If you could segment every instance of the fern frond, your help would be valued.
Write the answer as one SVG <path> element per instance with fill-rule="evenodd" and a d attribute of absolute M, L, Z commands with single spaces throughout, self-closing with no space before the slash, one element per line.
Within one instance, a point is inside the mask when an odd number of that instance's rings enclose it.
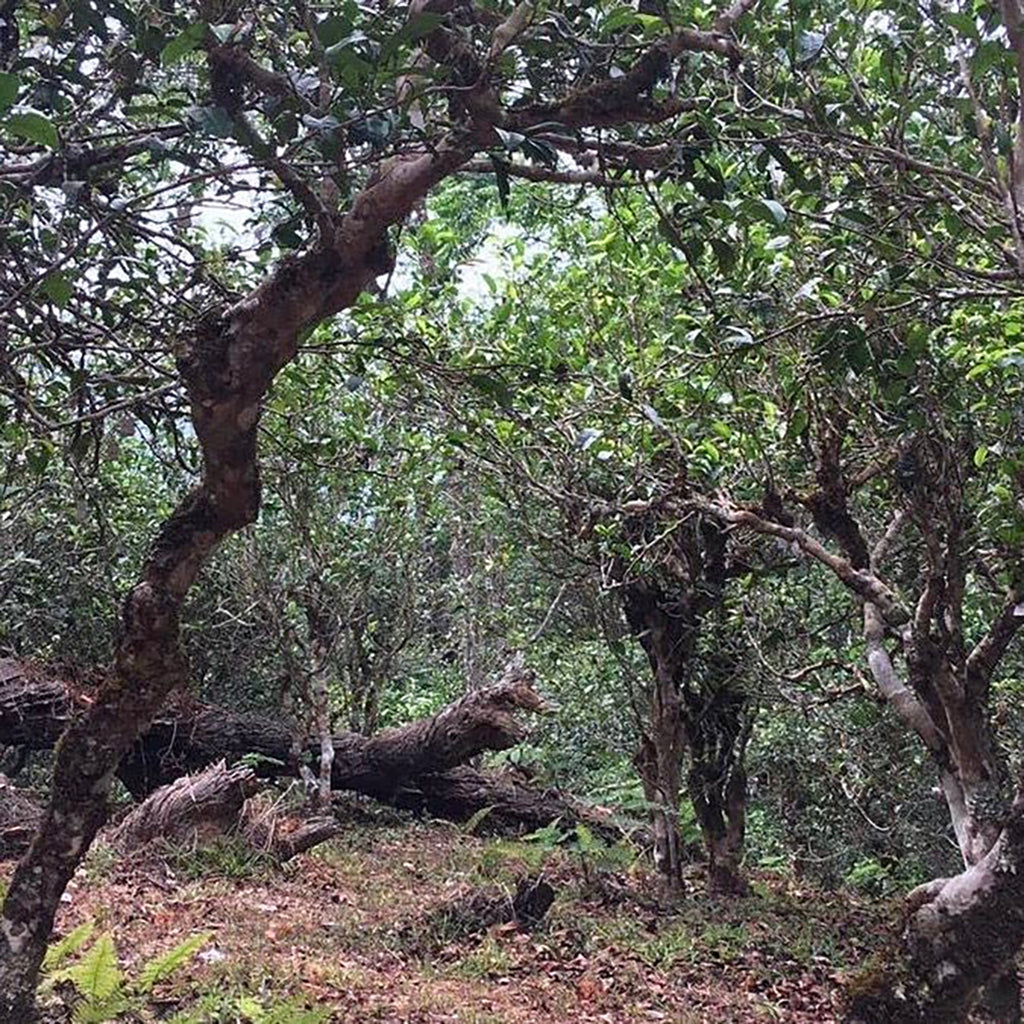
<path fill-rule="evenodd" d="M 107 998 L 98 1000 L 84 999 L 75 1006 L 72 1016 L 73 1024 L 110 1024 L 116 1020 L 120 1014 L 129 1009 L 129 1002 L 122 991 L 118 990 Z"/>
<path fill-rule="evenodd" d="M 59 967 L 71 956 L 82 948 L 92 936 L 95 926 L 93 921 L 88 920 L 80 924 L 62 939 L 48 948 L 43 961 L 42 969 L 45 974 Z"/>
<path fill-rule="evenodd" d="M 206 932 L 193 935 L 170 950 L 151 959 L 142 967 L 133 986 L 139 993 L 148 994 L 156 984 L 168 977 L 188 962 L 196 952 L 210 940 L 214 933 Z"/>
<path fill-rule="evenodd" d="M 491 812 L 495 809 L 495 805 L 487 805 L 477 810 L 462 826 L 462 831 L 467 834 L 473 834 L 476 829 Z"/>
<path fill-rule="evenodd" d="M 98 1002 L 108 999 L 121 989 L 123 977 L 118 965 L 116 949 L 112 935 L 108 932 L 103 932 L 77 963 L 66 970 L 65 975 L 75 986 L 78 992 L 88 1001 Z"/>

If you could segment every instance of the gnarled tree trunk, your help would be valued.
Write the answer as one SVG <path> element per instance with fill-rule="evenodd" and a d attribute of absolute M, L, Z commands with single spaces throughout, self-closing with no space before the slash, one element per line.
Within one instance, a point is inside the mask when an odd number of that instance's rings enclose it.
<path fill-rule="evenodd" d="M 633 582 L 622 591 L 627 621 L 644 648 L 651 666 L 654 681 L 650 693 L 647 731 L 641 736 L 639 750 L 634 762 L 640 776 L 650 814 L 655 864 L 663 884 L 670 895 L 682 894 L 682 841 L 680 833 L 680 797 L 684 748 L 683 708 L 681 691 L 688 662 L 692 655 L 695 629 L 684 596 L 669 596 L 656 585 Z"/>
<path fill-rule="evenodd" d="M 1010 966 L 1024 939 L 1024 915 L 1014 901 L 1021 898 L 1017 870 L 1023 851 L 1020 795 L 1009 810 L 1007 774 L 991 732 L 989 697 L 993 675 L 1024 621 L 1024 588 L 1016 571 L 1002 606 L 972 650 L 964 631 L 972 514 L 963 489 L 962 454 L 943 434 L 918 437 L 914 443 L 915 473 L 905 484 L 889 527 L 871 551 L 849 505 L 849 488 L 840 465 L 847 414 L 835 409 L 828 422 L 819 424 L 818 488 L 802 499 L 822 534 L 839 542 L 845 558 L 832 552 L 785 516 L 768 517 L 764 511 L 697 503 L 729 524 L 747 526 L 792 544 L 827 567 L 863 602 L 865 649 L 868 666 L 880 693 L 907 729 L 919 737 L 936 764 L 965 870 L 951 879 L 940 879 L 914 892 L 902 938 L 901 969 L 880 975 L 853 1000 L 850 1019 L 869 1024 L 964 1020 L 972 1004 L 986 985 L 1003 995 L 1017 988 Z M 899 535 L 911 525 L 918 533 L 922 583 L 912 606 L 905 605 L 879 574 Z M 905 663 L 905 673 L 899 672 L 887 642 L 895 635 Z M 1019 998 L 1002 1013 L 1006 1021 L 1020 1018 Z"/>
<path fill-rule="evenodd" d="M 753 711 L 740 679 L 742 668 L 740 652 L 725 633 L 722 623 L 717 623 L 706 638 L 713 649 L 700 658 L 699 676 L 685 691 L 687 741 L 691 766 L 687 781 L 689 793 L 708 854 L 708 890 L 712 896 L 746 896 L 751 891 L 741 869 L 744 847 L 746 796 L 745 753 L 753 722 Z"/>
<path fill-rule="evenodd" d="M 909 914 L 902 940 L 907 962 L 879 979 L 852 999 L 848 1019 L 852 1024 L 956 1024 L 964 1020 L 982 987 L 1011 969 L 1024 935 L 1024 797 L 1018 795 L 1009 818 L 994 845 L 985 856 L 953 878 L 935 880 L 915 891 L 908 899 Z M 1019 1019 L 1019 1005 L 1005 1007 L 1005 1019 Z"/>
<path fill-rule="evenodd" d="M 190 402 L 192 422 L 204 457 L 201 483 L 184 498 L 156 536 L 139 580 L 124 602 L 114 670 L 63 737 L 58 750 L 49 805 L 35 841 L 20 862 L 11 881 L 0 918 L 0 1022 L 32 1019 L 36 981 L 62 891 L 106 818 L 108 789 L 119 762 L 174 688 L 188 681 L 188 665 L 179 643 L 179 615 L 186 596 L 203 565 L 225 537 L 256 519 L 261 501 L 256 441 L 262 401 L 278 371 L 296 356 L 300 332 L 351 304 L 368 283 L 391 265 L 385 232 L 389 225 L 403 219 L 420 196 L 470 158 L 478 143 L 467 139 L 461 147 L 442 148 L 402 162 L 359 196 L 348 214 L 323 225 L 319 243 L 302 255 L 284 260 L 262 285 L 232 307 L 209 313 L 179 345 L 178 366 Z"/>
<path fill-rule="evenodd" d="M 332 764 L 332 789 L 357 791 L 406 809 L 460 822 L 486 811 L 480 828 L 490 831 L 532 831 L 560 818 L 567 827 L 581 821 L 606 840 L 614 842 L 624 834 L 612 815 L 552 791 L 542 791 L 506 776 L 492 775 L 461 766 L 482 751 L 508 748 L 524 738 L 525 728 L 515 719 L 519 711 L 543 711 L 543 702 L 532 686 L 532 674 L 513 663 L 499 682 L 470 693 L 427 719 L 369 737 L 354 733 L 337 734 L 332 741 L 340 754 Z M 232 760 L 255 754 L 254 772 L 264 778 L 296 773 L 292 735 L 282 719 L 245 714 L 180 699 L 164 710 L 123 759 L 117 771 L 130 790 L 140 798 L 190 772 L 194 773 L 222 759 Z M 33 750 L 51 749 L 66 726 L 76 706 L 87 706 L 92 693 L 75 689 L 31 667 L 0 661 L 0 674 L 6 670 L 6 682 L 0 685 L 0 737 L 14 745 Z M 20 815 L 10 844 L 15 853 L 23 850 L 31 819 Z M 316 758 L 320 748 L 314 740 L 304 752 Z M 631 833 L 645 843 L 650 837 L 634 829 Z"/>

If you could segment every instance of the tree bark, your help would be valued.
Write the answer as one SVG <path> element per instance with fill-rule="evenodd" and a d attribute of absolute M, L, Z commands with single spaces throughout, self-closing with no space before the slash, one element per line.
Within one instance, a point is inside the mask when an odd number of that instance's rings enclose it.
<path fill-rule="evenodd" d="M 222 760 L 195 775 L 184 776 L 156 790 L 129 813 L 111 834 L 110 839 L 118 847 L 128 850 L 142 846 L 156 838 L 176 840 L 226 832 L 238 824 L 246 801 L 255 794 L 260 784 L 253 769 L 243 766 L 228 768 Z"/>
<path fill-rule="evenodd" d="M 702 785 L 691 780 L 691 796 L 708 854 L 708 892 L 714 896 L 746 896 L 750 894 L 750 887 L 741 870 L 744 845 L 746 798 L 746 774 L 741 764 L 730 766 L 726 780 L 713 780 Z"/>
<path fill-rule="evenodd" d="M 23 791 L 12 785 L 5 775 L 0 775 L 0 859 L 20 855 L 29 844 L 42 818 L 43 809 Z"/>
<path fill-rule="evenodd" d="M 714 896 L 747 896 L 751 890 L 740 868 L 744 850 L 746 798 L 745 752 L 753 721 L 749 700 L 737 677 L 740 671 L 738 654 L 729 649 L 728 641 L 716 630 L 716 649 L 702 659 L 701 678 L 687 690 L 684 696 L 687 711 L 685 720 L 691 767 L 688 778 L 688 790 L 708 854 L 708 892 Z"/>
<path fill-rule="evenodd" d="M 359 792 L 407 809 L 454 821 L 465 821 L 486 810 L 482 831 L 532 831 L 560 818 L 568 829 L 581 822 L 607 841 L 614 842 L 624 835 L 610 813 L 577 802 L 556 792 L 539 790 L 510 778 L 457 767 L 482 751 L 512 747 L 526 734 L 516 717 L 519 710 L 543 711 L 543 701 L 533 688 L 531 674 L 514 668 L 501 682 L 469 694 L 429 718 L 370 737 L 348 732 L 333 737 L 338 755 L 332 766 L 332 789 Z M 260 778 L 296 774 L 291 732 L 281 719 L 252 714 L 241 714 L 180 698 L 162 713 L 121 762 L 117 773 L 139 799 L 190 772 L 197 772 L 214 762 L 256 755 L 252 768 Z M 7 682 L 0 684 L 0 741 L 37 750 L 51 749 L 77 709 L 87 706 L 92 696 L 26 665 L 15 675 L 12 662 L 0 662 L 0 671 L 7 666 Z M 306 750 L 309 757 L 319 756 L 319 745 L 312 741 Z M 650 836 L 635 828 L 631 834 L 644 843 Z"/>
<path fill-rule="evenodd" d="M 632 526 L 636 542 L 646 542 L 645 555 L 652 563 L 645 577 L 627 581 L 621 591 L 626 620 L 647 654 L 654 681 L 649 693 L 648 721 L 635 760 L 651 815 L 656 864 L 670 896 L 682 894 L 682 844 L 679 826 L 683 756 L 688 749 L 691 759 L 688 789 L 705 842 L 709 863 L 708 886 L 713 895 L 744 895 L 748 889 L 739 869 L 743 852 L 746 788 L 743 759 L 751 722 L 746 697 L 738 683 L 741 661 L 722 621 L 725 582 L 728 576 L 725 533 L 711 520 L 672 530 L 669 549 L 660 553 L 651 548 L 650 534 L 659 535 L 655 522 L 641 515 Z"/>
<path fill-rule="evenodd" d="M 161 340 L 174 348 L 202 458 L 201 481 L 179 504 L 155 537 L 137 582 L 124 600 L 114 666 L 83 713 L 75 718 L 58 746 L 50 802 L 35 841 L 14 872 L 0 916 L 0 1024 L 32 1019 L 36 981 L 61 894 L 106 817 L 109 788 L 118 764 L 173 690 L 188 682 L 188 665 L 179 641 L 179 619 L 187 594 L 210 556 L 229 535 L 257 519 L 261 497 L 256 437 L 264 398 L 278 372 L 296 357 L 302 333 L 352 305 L 374 278 L 394 269 L 387 233 L 434 187 L 495 141 L 495 124 L 522 131 L 556 119 L 569 128 L 668 120 L 680 112 L 677 104 L 656 102 L 650 92 L 670 62 L 688 50 L 706 50 L 738 59 L 738 48 L 728 32 L 749 5 L 738 2 L 716 16 L 712 33 L 688 28 L 669 32 L 649 48 L 614 84 L 615 103 L 594 102 L 609 86 L 604 79 L 554 101 L 502 109 L 502 100 L 475 52 L 447 25 L 440 25 L 424 39 L 423 49 L 452 80 L 459 124 L 419 149 L 385 161 L 343 214 L 320 202 L 313 184 L 282 159 L 250 144 L 253 156 L 314 216 L 318 234 L 304 253 L 281 260 L 260 285 L 233 304 L 205 312 L 183 338 Z M 205 43 L 208 66 L 263 93 L 292 88 L 287 78 L 262 66 L 239 43 Z M 253 131 L 239 111 L 234 128 L 249 139 Z"/>
<path fill-rule="evenodd" d="M 336 818 L 320 816 L 303 821 L 277 814 L 276 803 L 261 807 L 259 801 L 251 801 L 261 784 L 252 768 L 244 766 L 228 767 L 221 761 L 196 774 L 183 777 L 156 790 L 125 817 L 110 836 L 111 842 L 123 852 L 131 852 L 157 838 L 188 841 L 239 830 L 253 847 L 283 862 L 336 835 L 341 826 Z"/>
<path fill-rule="evenodd" d="M 1024 938 L 1024 797 L 1018 795 L 1008 820 L 991 850 L 979 861 L 952 878 L 933 881 L 911 894 L 907 901 L 911 909 L 901 942 L 907 961 L 890 972 L 883 972 L 852 997 L 847 1019 L 850 1024 L 957 1024 L 965 1020 L 982 986 L 1012 969 L 1013 959 Z M 1005 1020 L 1019 1013 L 1019 1006 L 1010 1008 Z"/>

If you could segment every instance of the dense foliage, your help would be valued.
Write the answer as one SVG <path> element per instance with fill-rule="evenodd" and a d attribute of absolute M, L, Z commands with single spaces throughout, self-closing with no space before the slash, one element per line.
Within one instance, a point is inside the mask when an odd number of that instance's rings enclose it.
<path fill-rule="evenodd" d="M 298 741 L 346 728 L 367 733 L 421 716 L 492 678 L 521 649 L 561 711 L 502 759 L 540 780 L 652 817 L 655 858 L 670 889 L 681 886 L 679 855 L 707 855 L 722 891 L 747 891 L 740 861 L 887 894 L 975 864 L 1011 845 L 1024 737 L 1021 652 L 1013 643 L 1024 606 L 1024 456 L 1020 446 L 1024 350 L 1024 18 L 1017 4 L 737 4 L 716 14 L 695 3 L 278 5 L 7 4 L 0 16 L 0 652 L 103 678 L 160 678 L 147 700 L 180 681 L 205 701 L 286 714 Z M 180 497 L 194 487 L 213 502 L 169 582 L 173 608 L 158 670 L 138 655 L 139 595 L 194 508 Z M 969 987 L 1006 964 L 1003 952 L 991 964 L 957 963 Z M 224 380 L 249 381 L 223 425 Z M 178 608 L 195 577 L 180 623 L 188 680 L 177 679 Z M 266 335 L 268 350 L 230 346 Z"/>

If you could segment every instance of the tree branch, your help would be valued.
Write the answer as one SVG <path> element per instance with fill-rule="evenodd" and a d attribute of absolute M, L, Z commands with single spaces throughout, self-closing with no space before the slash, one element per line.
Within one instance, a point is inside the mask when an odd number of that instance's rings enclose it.
<path fill-rule="evenodd" d="M 734 508 L 699 499 L 690 503 L 730 525 L 746 527 L 760 533 L 776 537 L 796 546 L 831 570 L 843 584 L 866 601 L 877 605 L 886 622 L 894 627 L 902 626 L 910 620 L 910 614 L 893 591 L 870 571 L 856 568 L 847 560 L 830 551 L 800 528 L 786 526 L 763 518 L 751 510 Z"/>
<path fill-rule="evenodd" d="M 968 697 L 980 703 L 986 699 L 993 673 L 1018 631 L 1024 623 L 1024 594 L 1018 585 L 1010 589 L 1002 609 L 986 634 L 970 653 L 966 666 L 966 686 Z"/>

